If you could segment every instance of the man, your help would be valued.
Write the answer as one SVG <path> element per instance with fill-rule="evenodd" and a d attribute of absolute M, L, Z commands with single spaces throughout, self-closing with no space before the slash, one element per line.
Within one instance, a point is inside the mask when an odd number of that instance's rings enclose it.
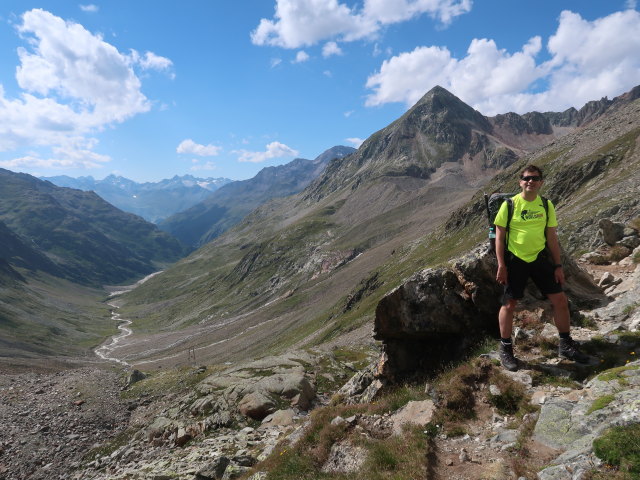
<path fill-rule="evenodd" d="M 495 218 L 496 230 L 496 251 L 498 266 L 496 278 L 499 283 L 505 285 L 503 303 L 499 313 L 499 325 L 501 337 L 500 350 L 501 363 L 507 370 L 514 371 L 518 369 L 518 363 L 513 353 L 513 348 L 511 339 L 514 313 L 518 300 L 523 297 L 527 281 L 530 277 L 539 289 L 552 303 L 555 323 L 560 337 L 558 352 L 559 356 L 583 363 L 588 361 L 588 356 L 580 352 L 570 335 L 570 316 L 567 298 L 562 288 L 565 278 L 560 256 L 560 249 L 557 233 L 557 221 L 553 204 L 548 200 L 546 210 L 542 199 L 538 194 L 544 182 L 541 169 L 534 165 L 529 165 L 523 171 L 520 178 L 521 193 L 513 197 L 513 213 L 507 233 L 508 210 L 507 202 L 503 202 Z"/>

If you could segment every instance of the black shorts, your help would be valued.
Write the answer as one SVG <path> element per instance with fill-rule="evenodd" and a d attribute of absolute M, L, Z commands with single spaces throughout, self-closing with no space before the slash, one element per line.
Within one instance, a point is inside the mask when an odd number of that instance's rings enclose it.
<path fill-rule="evenodd" d="M 562 285 L 555 280 L 555 268 L 551 263 L 543 250 L 533 262 L 529 263 L 522 260 L 511 253 L 507 251 L 506 258 L 506 264 L 508 276 L 507 283 L 504 289 L 503 305 L 506 305 L 509 299 L 518 300 L 523 298 L 528 279 L 531 278 L 543 295 L 559 293 L 563 292 Z"/>

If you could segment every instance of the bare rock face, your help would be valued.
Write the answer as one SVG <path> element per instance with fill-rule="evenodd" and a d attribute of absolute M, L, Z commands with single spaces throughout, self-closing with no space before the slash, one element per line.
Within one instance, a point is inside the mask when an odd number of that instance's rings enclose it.
<path fill-rule="evenodd" d="M 395 381 L 415 372 L 426 372 L 439 365 L 460 358 L 477 342 L 488 335 L 498 336 L 497 314 L 501 304 L 502 286 L 495 281 L 496 259 L 485 244 L 476 248 L 468 255 L 458 260 L 450 267 L 426 269 L 415 274 L 403 284 L 384 297 L 377 306 L 374 330 L 375 338 L 383 341 L 384 353 L 388 356 L 381 374 L 386 380 Z M 602 291 L 582 269 L 566 255 L 563 259 L 567 281 L 565 287 L 572 309 L 596 306 L 605 300 Z M 549 305 L 531 284 L 521 305 L 531 310 Z"/>

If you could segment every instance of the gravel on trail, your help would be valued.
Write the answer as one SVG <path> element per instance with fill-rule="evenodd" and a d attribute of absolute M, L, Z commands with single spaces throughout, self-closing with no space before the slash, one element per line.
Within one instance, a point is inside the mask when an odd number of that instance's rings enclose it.
<path fill-rule="evenodd" d="M 23 373 L 12 375 L 0 374 L 0 480 L 67 479 L 80 464 L 87 453 L 124 430 L 127 426 L 131 410 L 136 407 L 119 398 L 123 383 L 122 371 L 112 368 L 87 367 L 50 373 Z"/>

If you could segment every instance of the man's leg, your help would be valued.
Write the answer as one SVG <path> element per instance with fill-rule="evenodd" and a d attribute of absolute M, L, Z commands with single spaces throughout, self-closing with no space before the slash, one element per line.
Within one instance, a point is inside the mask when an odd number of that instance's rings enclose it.
<path fill-rule="evenodd" d="M 548 299 L 551 301 L 554 313 L 554 323 L 560 334 L 569 333 L 570 331 L 570 314 L 568 306 L 568 301 L 565 292 L 561 292 L 559 293 L 547 294 Z"/>
<path fill-rule="evenodd" d="M 506 299 L 506 303 L 501 308 L 499 312 L 499 326 L 501 338 L 499 353 L 502 366 L 507 370 L 514 371 L 518 369 L 518 364 L 513 352 L 513 345 L 511 339 L 514 313 L 518 301 L 514 299 Z"/>
<path fill-rule="evenodd" d="M 502 306 L 499 312 L 499 324 L 500 334 L 502 339 L 511 338 L 513 325 L 513 320 L 516 307 L 518 301 L 514 299 L 507 299 L 506 304 Z"/>
<path fill-rule="evenodd" d="M 589 357 L 580 351 L 577 345 L 570 335 L 570 315 L 567 298 L 564 292 L 547 295 L 552 304 L 554 312 L 554 321 L 560 336 L 558 351 L 559 356 L 582 363 L 588 363 Z"/>

